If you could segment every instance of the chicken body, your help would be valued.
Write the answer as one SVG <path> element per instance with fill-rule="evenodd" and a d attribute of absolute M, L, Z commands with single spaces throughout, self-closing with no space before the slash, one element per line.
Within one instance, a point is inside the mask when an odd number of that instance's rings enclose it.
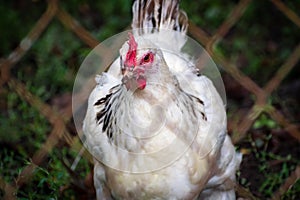
<path fill-rule="evenodd" d="M 88 148 L 95 157 L 94 181 L 98 199 L 235 199 L 234 187 L 235 179 L 235 173 L 242 157 L 235 152 L 234 148 L 226 132 L 227 119 L 223 102 L 211 81 L 205 75 L 200 75 L 191 59 L 180 51 L 186 39 L 179 39 L 177 44 L 165 39 L 167 34 L 161 30 L 156 32 L 137 34 L 142 30 L 137 30 L 132 38 L 120 49 L 120 58 L 113 63 L 109 70 L 96 78 L 97 85 L 89 97 L 88 107 L 83 128 Z M 169 10 L 171 16 L 180 14 L 177 1 L 153 1 L 136 1 L 133 7 L 135 13 L 133 27 L 141 26 L 144 19 L 138 19 L 136 15 L 148 6 L 153 13 Z M 174 22 L 169 20 L 169 26 L 175 26 L 181 18 L 177 17 Z M 169 37 L 177 39 L 179 33 L 172 33 Z M 180 25 L 182 34 L 186 29 L 184 25 Z M 149 54 L 152 59 L 145 59 Z M 143 85 L 139 85 L 141 77 Z M 160 5 L 162 9 L 157 9 Z"/>

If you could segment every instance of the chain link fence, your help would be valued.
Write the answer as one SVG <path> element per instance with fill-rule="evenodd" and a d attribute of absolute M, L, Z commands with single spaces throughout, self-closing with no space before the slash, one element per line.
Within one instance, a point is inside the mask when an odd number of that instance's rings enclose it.
<path fill-rule="evenodd" d="M 14 177 L 14 181 L 8 182 L 3 179 L 0 174 L 0 187 L 4 192 L 4 199 L 16 199 L 15 193 L 22 185 L 26 185 L 33 175 L 34 170 L 46 160 L 48 155 L 53 149 L 58 148 L 59 141 L 64 141 L 75 151 L 82 155 L 81 145 L 77 136 L 70 132 L 69 124 L 72 124 L 72 104 L 70 100 L 64 107 L 59 110 L 55 109 L 48 103 L 43 101 L 40 97 L 33 94 L 27 89 L 25 84 L 17 78 L 12 72 L 30 50 L 32 46 L 41 36 L 47 29 L 53 20 L 57 20 L 66 27 L 65 31 L 73 32 L 77 38 L 92 49 L 100 42 L 61 6 L 59 0 L 49 0 L 47 4 L 47 9 L 40 17 L 26 37 L 21 40 L 17 48 L 12 51 L 7 58 L 2 59 L 0 65 L 1 75 L 0 82 L 1 88 L 6 87 L 18 94 L 21 99 L 39 111 L 51 125 L 52 128 L 45 141 L 31 158 L 32 162 L 20 171 L 18 177 Z M 231 11 L 221 25 L 211 35 L 191 22 L 189 28 L 189 34 L 204 46 L 217 64 L 224 70 L 224 74 L 227 74 L 239 84 L 243 89 L 248 91 L 254 98 L 254 103 L 250 109 L 237 121 L 229 117 L 229 124 L 231 137 L 234 143 L 238 145 L 247 135 L 252 126 L 263 113 L 272 119 L 297 141 L 300 142 L 299 125 L 295 123 L 268 101 L 269 98 L 300 60 L 300 40 L 299 42 L 282 65 L 277 70 L 270 79 L 261 86 L 248 76 L 243 73 L 236 65 L 237 63 L 233 62 L 220 52 L 215 50 L 215 46 L 224 40 L 226 36 L 244 15 L 245 11 L 253 2 L 250 0 L 240 0 Z M 271 199 L 280 199 L 283 194 L 287 192 L 300 177 L 300 166 L 299 164 L 273 195 Z M 290 21 L 300 28 L 300 19 L 298 15 L 282 1 L 278 0 L 270 0 L 271 3 Z M 249 190 L 239 185 L 235 188 L 239 196 L 245 199 L 256 199 L 255 195 Z M 82 159 L 87 159 L 91 157 L 87 155 Z"/>

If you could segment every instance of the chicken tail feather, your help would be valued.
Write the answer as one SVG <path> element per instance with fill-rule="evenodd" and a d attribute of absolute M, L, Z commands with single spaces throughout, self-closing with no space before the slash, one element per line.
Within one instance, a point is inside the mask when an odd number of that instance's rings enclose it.
<path fill-rule="evenodd" d="M 132 9 L 133 13 L 132 28 L 135 29 L 139 29 L 139 35 L 144 34 L 151 33 L 159 31 L 163 29 L 172 30 L 178 31 L 182 33 L 186 33 L 188 26 L 188 20 L 187 16 L 185 12 L 179 9 L 179 0 L 136 0 L 133 5 Z"/>

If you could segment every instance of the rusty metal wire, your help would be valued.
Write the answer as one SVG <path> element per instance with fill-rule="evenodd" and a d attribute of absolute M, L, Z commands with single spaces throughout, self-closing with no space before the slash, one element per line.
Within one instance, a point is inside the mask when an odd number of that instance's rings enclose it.
<path fill-rule="evenodd" d="M 12 183 L 5 182 L 0 176 L 0 186 L 5 192 L 5 199 L 16 199 L 14 194 L 18 187 L 26 183 L 31 176 L 34 169 L 44 160 L 47 155 L 57 144 L 59 140 L 63 140 L 79 151 L 78 142 L 78 138 L 71 135 L 66 127 L 72 116 L 72 108 L 71 101 L 60 114 L 53 108 L 38 97 L 30 93 L 26 88 L 23 83 L 11 75 L 10 71 L 30 49 L 33 43 L 38 40 L 43 32 L 47 31 L 47 27 L 55 17 L 70 31 L 74 33 L 82 42 L 91 48 L 95 47 L 100 42 L 90 34 L 90 32 L 80 25 L 80 23 L 61 7 L 58 0 L 49 0 L 47 9 L 41 16 L 26 37 L 22 40 L 17 48 L 11 52 L 9 56 L 2 61 L 0 65 L 0 86 L 6 84 L 24 100 L 34 107 L 48 120 L 52 127 L 52 130 L 45 142 L 37 152 L 32 157 L 32 164 L 23 169 L 16 181 Z M 262 113 L 266 113 L 274 120 L 286 130 L 289 134 L 300 142 L 299 126 L 290 122 L 287 116 L 285 116 L 272 105 L 267 102 L 268 98 L 276 88 L 277 88 L 299 61 L 300 57 L 300 43 L 293 51 L 282 66 L 278 70 L 265 86 L 261 87 L 253 80 L 237 68 L 236 64 L 231 61 L 221 54 L 215 51 L 215 45 L 225 37 L 233 26 L 235 26 L 242 16 L 247 8 L 253 2 L 250 0 L 241 0 L 232 10 L 225 21 L 223 22 L 214 34 L 210 35 L 203 30 L 190 22 L 189 32 L 193 37 L 206 47 L 207 50 L 213 58 L 223 69 L 245 89 L 255 96 L 255 101 L 253 106 L 248 110 L 246 115 L 238 122 L 233 122 L 235 127 L 231 136 L 235 144 L 243 139 L 253 124 Z M 300 20 L 299 16 L 283 3 L 279 0 L 271 0 L 269 1 L 292 22 L 300 28 Z M 272 199 L 280 199 L 280 197 L 299 178 L 299 171 L 300 165 L 295 170 L 274 195 Z M 256 199 L 251 192 L 240 187 L 237 187 L 237 191 L 240 196 L 249 199 Z"/>

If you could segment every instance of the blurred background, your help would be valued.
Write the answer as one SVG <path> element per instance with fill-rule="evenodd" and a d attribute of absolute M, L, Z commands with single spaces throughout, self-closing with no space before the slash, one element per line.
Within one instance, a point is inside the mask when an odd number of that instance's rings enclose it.
<path fill-rule="evenodd" d="M 0 199 L 94 199 L 95 193 L 93 189 L 91 156 L 83 150 L 73 122 L 71 104 L 73 83 L 78 69 L 86 56 L 99 42 L 130 27 L 132 1 L 116 0 L 103 0 L 99 1 L 85 0 L 16 0 L 8 1 L 0 0 L 0 7 L 0 114 Z M 190 1 L 182 0 L 181 7 L 188 15 L 190 20 L 189 35 L 205 47 L 218 66 L 222 74 L 227 94 L 228 131 L 237 149 L 243 153 L 243 162 L 237 175 L 239 184 L 236 188 L 238 196 L 248 199 L 300 199 L 300 135 L 299 131 L 300 109 L 300 17 L 300 1 L 260 0 L 213 0 Z"/>

